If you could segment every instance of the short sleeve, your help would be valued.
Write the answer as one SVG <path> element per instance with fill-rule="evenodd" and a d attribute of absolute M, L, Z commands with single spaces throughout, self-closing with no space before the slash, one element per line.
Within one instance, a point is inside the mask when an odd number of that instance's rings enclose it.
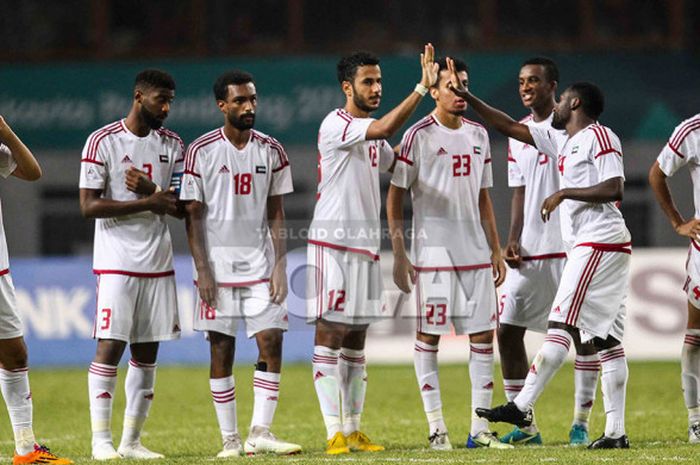
<path fill-rule="evenodd" d="M 395 160 L 395 155 L 393 149 L 387 140 L 382 140 L 378 142 L 379 148 L 379 171 L 383 173 L 388 172 Z"/>
<path fill-rule="evenodd" d="M 624 178 L 624 171 L 623 158 L 621 144 L 618 137 L 611 131 L 604 127 L 600 126 L 595 126 L 591 128 L 595 135 L 595 139 L 592 144 L 593 150 L 590 152 L 593 158 L 593 162 L 599 175 L 599 182 L 618 177 Z"/>
<path fill-rule="evenodd" d="M 508 183 L 509 187 L 518 187 L 525 186 L 526 182 L 516 158 L 514 158 L 512 151 L 513 146 L 519 142 L 513 139 L 509 139 L 508 146 L 508 155 L 507 159 L 508 163 Z"/>
<path fill-rule="evenodd" d="M 11 152 L 8 147 L 3 144 L 0 144 L 0 175 L 4 178 L 9 177 L 16 168 L 17 166 Z"/>
<path fill-rule="evenodd" d="M 531 135 L 538 151 L 552 158 L 557 159 L 559 150 L 558 141 L 559 134 L 556 133 L 555 130 L 544 127 L 528 126 Z"/>
<path fill-rule="evenodd" d="M 104 145 L 99 143 L 105 138 L 101 131 L 97 131 L 88 138 L 82 152 L 80 179 L 79 187 L 83 189 L 94 189 L 103 190 L 108 181 L 108 172 L 107 168 L 108 158 L 105 152 Z"/>
<path fill-rule="evenodd" d="M 267 197 L 281 195 L 293 192 L 293 184 L 290 164 L 286 152 L 281 144 L 273 138 L 269 137 L 272 163 L 272 172 L 271 185 Z"/>
<path fill-rule="evenodd" d="M 366 134 L 368 128 L 375 119 L 369 118 L 355 118 L 348 113 L 339 109 L 336 113 L 326 120 L 322 129 L 323 143 L 341 149 L 350 147 L 358 143 L 366 140 Z"/>
<path fill-rule="evenodd" d="M 189 146 L 185 157 L 183 175 L 181 181 L 180 193 L 179 198 L 184 201 L 195 200 L 200 202 L 204 202 L 203 188 L 201 174 L 200 164 L 201 162 L 198 156 L 198 149 L 194 143 Z"/>
<path fill-rule="evenodd" d="M 700 119 L 694 118 L 685 121 L 675 128 L 668 142 L 662 150 L 657 158 L 660 167 L 666 176 L 673 176 L 677 170 L 684 166 L 692 160 L 697 160 L 697 149 L 693 145 L 697 138 L 700 127 Z"/>
<path fill-rule="evenodd" d="M 182 181 L 184 173 L 185 159 L 185 149 L 183 141 L 179 137 L 177 138 L 178 144 L 175 160 L 173 167 L 173 172 L 171 177 L 170 186 L 175 192 L 178 196 L 181 191 Z"/>
<path fill-rule="evenodd" d="M 493 185 L 492 162 L 491 152 L 490 147 L 490 143 L 487 135 L 484 139 L 482 150 L 483 150 L 484 160 L 483 170 L 480 188 L 491 188 Z"/>
<path fill-rule="evenodd" d="M 392 177 L 391 184 L 404 189 L 408 190 L 417 178 L 419 161 L 418 153 L 420 145 L 420 141 L 414 138 L 409 145 L 407 142 L 409 138 L 410 129 L 405 132 L 401 143 L 401 147 L 399 155 L 396 159 L 396 163 Z"/>

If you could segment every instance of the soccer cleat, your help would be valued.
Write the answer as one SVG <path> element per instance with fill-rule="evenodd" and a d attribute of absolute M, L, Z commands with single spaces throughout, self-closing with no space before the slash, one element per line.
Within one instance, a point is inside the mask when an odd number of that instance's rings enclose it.
<path fill-rule="evenodd" d="M 689 426 L 688 431 L 689 439 L 689 443 L 694 444 L 700 444 L 700 421 L 696 422 L 695 422 Z"/>
<path fill-rule="evenodd" d="M 591 443 L 588 447 L 588 449 L 629 449 L 629 441 L 627 435 L 623 435 L 618 438 L 611 438 L 603 435 Z"/>
<path fill-rule="evenodd" d="M 573 446 L 577 446 L 581 445 L 586 446 L 590 444 L 590 441 L 587 429 L 584 425 L 578 424 L 574 424 L 571 428 L 569 435 L 569 444 Z"/>
<path fill-rule="evenodd" d="M 367 435 L 359 431 L 356 431 L 347 436 L 347 442 L 348 446 L 352 451 L 369 452 L 374 452 L 383 451 L 385 447 L 371 442 Z"/>
<path fill-rule="evenodd" d="M 331 438 L 327 442 L 326 454 L 334 455 L 341 454 L 345 454 L 350 453 L 346 438 L 342 432 L 338 432 Z"/>
<path fill-rule="evenodd" d="M 222 451 L 217 454 L 217 458 L 225 458 L 238 457 L 243 455 L 243 448 L 241 443 L 241 439 L 238 433 L 234 433 L 234 434 L 224 437 L 223 443 L 223 447 Z"/>
<path fill-rule="evenodd" d="M 163 454 L 157 453 L 150 450 L 143 446 L 140 441 L 130 443 L 122 444 L 121 443 L 117 451 L 123 458 L 140 459 L 160 459 L 165 457 Z"/>
<path fill-rule="evenodd" d="M 452 450 L 452 446 L 450 442 L 449 437 L 447 432 L 439 432 L 437 429 L 433 434 L 429 436 L 429 443 L 430 449 L 437 451 L 443 451 Z"/>
<path fill-rule="evenodd" d="M 478 448 L 482 447 L 498 449 L 511 449 L 514 447 L 513 445 L 504 443 L 499 440 L 494 432 L 487 431 L 483 431 L 474 436 L 469 433 L 468 439 L 465 445 L 468 448 Z"/>
<path fill-rule="evenodd" d="M 249 456 L 264 453 L 271 453 L 279 455 L 288 455 L 300 453 L 302 449 L 300 445 L 283 441 L 278 439 L 270 432 L 268 428 L 258 427 L 252 427 L 249 435 L 244 444 L 244 452 Z"/>
<path fill-rule="evenodd" d="M 516 426 L 512 431 L 503 436 L 500 440 L 503 443 L 515 445 L 542 445 L 542 440 L 541 435 L 539 431 L 533 432 L 535 433 L 530 433 Z"/>
<path fill-rule="evenodd" d="M 532 409 L 525 412 L 520 411 L 514 402 L 508 402 L 508 403 L 491 409 L 479 408 L 475 408 L 475 412 L 480 418 L 485 418 L 491 422 L 503 422 L 510 423 L 521 428 L 530 426 L 532 423 Z"/>
<path fill-rule="evenodd" d="M 110 441 L 97 444 L 93 445 L 92 450 L 92 459 L 99 461 L 113 460 L 122 458 L 122 456 L 118 453 L 114 447 L 113 443 Z"/>
<path fill-rule="evenodd" d="M 73 464 L 73 461 L 65 458 L 61 458 L 50 452 L 49 448 L 35 443 L 33 452 L 23 455 L 19 455 L 15 453 L 13 459 L 13 465 L 30 464 L 45 464 L 64 465 Z"/>

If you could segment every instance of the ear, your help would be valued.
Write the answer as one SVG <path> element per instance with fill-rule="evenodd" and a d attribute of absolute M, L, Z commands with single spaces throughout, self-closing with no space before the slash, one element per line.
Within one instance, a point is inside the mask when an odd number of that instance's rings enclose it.
<path fill-rule="evenodd" d="M 133 99 L 138 102 L 141 103 L 141 99 L 143 98 L 143 93 L 141 89 L 134 89 Z"/>
<path fill-rule="evenodd" d="M 352 84 L 348 81 L 343 81 L 342 86 L 343 93 L 349 98 L 353 96 L 353 91 Z"/>
<path fill-rule="evenodd" d="M 217 105 L 220 110 L 222 113 L 226 113 L 225 107 L 226 103 L 226 102 L 222 100 L 217 100 Z"/>
<path fill-rule="evenodd" d="M 581 101 L 579 97 L 572 97 L 569 104 L 570 108 L 571 111 L 575 111 L 577 109 L 581 106 Z"/>
<path fill-rule="evenodd" d="M 429 89 L 430 94 L 433 99 L 437 101 L 439 97 L 440 91 L 438 87 L 436 86 L 431 86 Z"/>

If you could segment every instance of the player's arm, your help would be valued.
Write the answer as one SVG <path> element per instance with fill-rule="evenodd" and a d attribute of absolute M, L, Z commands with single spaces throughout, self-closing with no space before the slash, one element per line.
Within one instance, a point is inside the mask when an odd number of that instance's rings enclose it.
<path fill-rule="evenodd" d="M 450 74 L 450 87 L 453 92 L 460 97 L 466 100 L 473 110 L 488 124 L 506 136 L 519 140 L 527 144 L 535 146 L 534 140 L 527 125 L 517 122 L 504 112 L 490 106 L 475 96 L 463 85 L 458 76 L 453 60 L 449 56 L 446 60 Z"/>
<path fill-rule="evenodd" d="M 128 190 L 139 195 L 148 196 L 160 191 L 163 189 L 150 179 L 147 174 L 132 165 L 126 172 L 126 178 L 125 182 Z M 174 209 L 169 209 L 166 213 L 169 215 L 179 219 L 185 218 L 184 203 L 178 200 L 177 201 Z"/>
<path fill-rule="evenodd" d="M 381 118 L 372 122 L 367 129 L 365 137 L 366 140 L 386 139 L 392 137 L 406 122 L 422 100 L 424 94 L 419 93 L 414 90 L 397 106 Z M 430 43 L 425 45 L 424 52 L 420 56 L 422 72 L 420 84 L 426 91 L 437 82 L 439 65 L 434 62 L 434 46 Z"/>
<path fill-rule="evenodd" d="M 186 214 L 185 219 L 188 242 L 195 268 L 197 271 L 197 285 L 201 299 L 208 305 L 212 307 L 216 307 L 216 283 L 209 262 L 205 245 L 205 237 L 204 222 L 205 206 L 201 202 L 194 200 L 185 202 L 185 210 Z"/>
<path fill-rule="evenodd" d="M 8 147 L 17 166 L 11 174 L 18 178 L 29 181 L 37 181 L 42 175 L 42 170 L 37 160 L 29 149 L 14 132 L 7 122 L 0 115 L 0 141 Z"/>
<path fill-rule="evenodd" d="M 485 234 L 491 253 L 492 270 L 496 287 L 500 286 L 505 279 L 506 271 L 505 265 L 503 260 L 493 207 L 488 190 L 487 188 L 481 188 L 479 195 L 479 207 L 481 224 L 484 230 Z"/>
<path fill-rule="evenodd" d="M 285 221 L 285 216 L 283 204 L 283 195 L 276 195 L 268 197 L 267 202 L 268 222 L 271 234 L 275 257 L 275 262 L 270 283 L 270 295 L 273 302 L 279 304 L 283 302 L 287 295 L 288 291 L 286 269 L 287 264 L 286 255 L 286 241 L 283 236 Z"/>
<path fill-rule="evenodd" d="M 541 209 L 541 216 L 544 222 L 548 221 L 552 211 L 554 211 L 563 200 L 573 200 L 592 203 L 604 203 L 621 201 L 623 197 L 624 187 L 624 181 L 622 177 L 612 177 L 593 186 L 585 188 L 566 188 L 556 192 L 544 200 Z"/>
<path fill-rule="evenodd" d="M 148 211 L 161 215 L 165 214 L 176 209 L 176 198 L 172 189 L 154 193 L 146 197 L 129 201 L 120 201 L 101 197 L 102 189 L 92 189 L 80 188 L 80 207 L 82 215 L 86 218 L 109 218 L 123 216 Z"/>
<path fill-rule="evenodd" d="M 513 192 L 511 202 L 511 211 L 510 226 L 508 240 L 504 256 L 505 262 L 512 268 L 517 268 L 521 265 L 520 246 L 520 240 L 522 232 L 524 220 L 524 202 L 526 186 L 518 186 L 513 188 Z"/>
<path fill-rule="evenodd" d="M 697 239 L 700 234 L 700 219 L 691 218 L 690 220 L 685 220 L 677 208 L 674 201 L 667 183 L 667 177 L 660 167 L 658 161 L 655 161 L 650 170 L 648 178 L 650 185 L 661 208 L 669 220 L 673 228 L 679 235 Z"/>
<path fill-rule="evenodd" d="M 411 288 L 410 283 L 415 283 L 415 270 L 406 253 L 403 229 L 403 201 L 406 191 L 406 189 L 391 184 L 387 196 L 387 214 L 393 253 L 394 257 L 393 276 L 394 282 L 402 291 L 407 293 L 411 292 Z"/>

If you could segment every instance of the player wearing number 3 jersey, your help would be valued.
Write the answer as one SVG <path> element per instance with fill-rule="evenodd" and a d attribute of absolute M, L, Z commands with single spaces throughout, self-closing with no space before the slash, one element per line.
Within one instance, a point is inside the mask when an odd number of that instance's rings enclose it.
<path fill-rule="evenodd" d="M 491 155 L 488 134 L 482 126 L 462 117 L 467 108 L 466 102 L 450 91 L 446 59 L 438 60 L 440 71 L 438 82 L 429 90 L 437 108 L 404 133 L 387 200 L 387 208 L 394 254 L 394 281 L 401 290 L 411 293 L 410 282 L 415 284 L 412 291 L 416 306 L 418 323 L 414 357 L 416 374 L 429 426 L 430 447 L 437 450 L 451 449 L 442 412 L 438 374 L 437 355 L 440 336 L 451 332 L 452 326 L 457 334 L 470 334 L 471 429 L 466 447 L 512 448 L 502 443 L 488 429 L 488 422 L 474 415 L 475 408 L 490 408 L 493 390 L 493 340 L 496 323 L 496 286 L 503 281 L 505 274 L 493 210 L 488 190 L 492 185 Z M 406 255 L 403 236 L 403 196 L 410 189 L 413 207 L 413 234 L 410 261 Z M 460 61 L 457 65 L 459 77 L 466 84 L 469 74 L 466 64 Z"/>
<path fill-rule="evenodd" d="M 159 341 L 178 338 L 180 333 L 172 257 L 171 237 L 164 217 L 166 213 L 178 216 L 175 190 L 184 162 L 184 148 L 182 140 L 174 133 L 162 127 L 174 96 L 175 84 L 171 76 L 161 71 L 147 69 L 136 77 L 131 110 L 127 117 L 99 129 L 88 138 L 82 154 L 80 181 L 80 203 L 83 216 L 96 219 L 93 268 L 97 278 L 97 305 L 95 318 L 94 337 L 98 339 L 97 352 L 88 374 L 92 434 L 92 455 L 97 461 L 122 457 L 137 458 L 157 458 L 162 456 L 143 447 L 140 442 L 140 434 L 152 401 Z M 119 450 L 114 449 L 110 428 L 113 396 L 116 386 L 117 366 L 128 342 L 132 356 L 126 378 L 127 399 L 123 433 Z M 142 182 L 132 185 L 129 180 L 134 174 Z M 151 189 L 146 189 L 140 184 L 147 184 Z"/>

